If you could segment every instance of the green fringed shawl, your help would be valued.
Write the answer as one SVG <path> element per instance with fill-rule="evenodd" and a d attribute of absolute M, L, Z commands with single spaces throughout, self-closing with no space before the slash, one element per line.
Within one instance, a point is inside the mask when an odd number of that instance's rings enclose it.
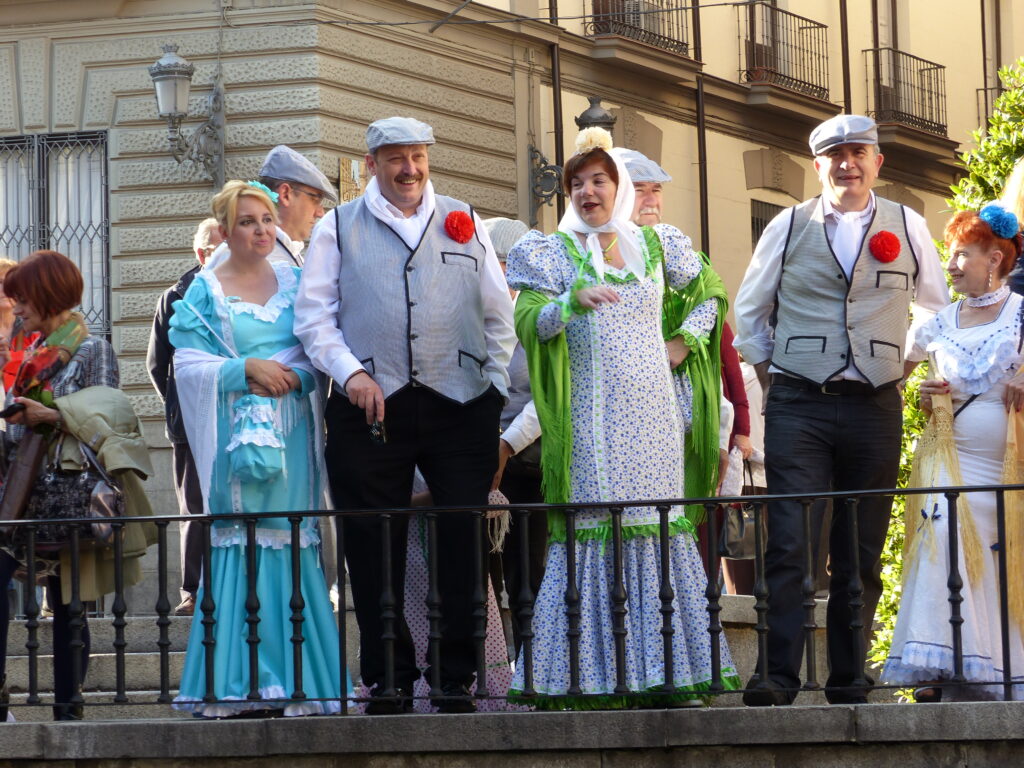
<path fill-rule="evenodd" d="M 727 293 L 724 284 L 704 254 L 698 254 L 704 264 L 701 273 L 681 290 L 667 287 L 663 309 L 663 331 L 666 341 L 680 334 L 680 327 L 685 319 L 699 305 L 711 297 L 718 300 L 718 312 L 715 327 L 708 336 L 697 338 L 682 332 L 692 351 L 674 373 L 687 373 L 692 384 L 693 396 L 691 429 L 686 441 L 684 463 L 685 495 L 691 499 L 714 496 L 718 480 L 721 379 L 721 334 L 728 307 Z M 704 520 L 705 512 L 700 505 L 689 505 L 686 510 L 686 517 L 696 525 Z M 661 246 L 655 233 L 645 226 L 643 230 L 652 253 L 656 247 L 660 254 Z"/>
<path fill-rule="evenodd" d="M 532 395 L 544 437 L 541 442 L 542 488 L 546 504 L 563 505 L 569 501 L 572 435 L 568 349 L 565 333 L 560 333 L 544 343 L 537 336 L 537 322 L 540 311 L 551 302 L 550 296 L 536 291 L 524 290 L 519 293 L 515 308 L 515 330 L 526 354 Z M 672 325 L 663 315 L 663 328 L 672 328 L 666 339 L 678 334 L 678 327 L 693 308 L 712 296 L 719 298 L 719 316 L 712 338 L 698 343 L 679 369 L 689 372 L 694 390 L 694 424 L 690 434 L 709 436 L 714 459 L 708 460 L 708 449 L 691 450 L 692 439 L 687 441 L 685 475 L 687 496 L 710 496 L 717 482 L 720 358 L 718 353 L 723 319 L 726 307 L 724 285 L 704 260 L 704 270 L 682 292 L 666 289 L 665 308 L 680 319 Z M 648 275 L 661 261 L 664 253 L 657 235 L 650 227 L 642 227 L 648 250 Z M 550 539 L 563 542 L 567 539 L 564 512 L 550 509 L 548 515 Z M 576 540 L 611 540 L 611 522 L 606 526 L 576 531 Z M 623 538 L 658 535 L 658 525 L 623 526 Z M 669 533 L 694 532 L 696 521 L 688 508 L 686 518 L 672 521 Z M 701 462 L 699 471 L 713 473 L 694 481 L 695 491 L 691 492 L 691 477 L 690 462 L 692 453 L 694 463 Z M 570 255 L 580 265 L 585 261 L 576 254 L 574 244 L 565 238 Z M 697 412 L 710 408 L 710 414 L 703 414 L 698 426 Z M 699 506 L 693 509 L 703 515 Z"/>

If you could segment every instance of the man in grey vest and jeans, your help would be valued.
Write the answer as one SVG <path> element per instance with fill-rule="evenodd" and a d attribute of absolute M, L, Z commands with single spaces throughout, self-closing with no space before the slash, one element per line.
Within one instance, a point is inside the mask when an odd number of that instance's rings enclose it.
<path fill-rule="evenodd" d="M 883 161 L 874 120 L 858 115 L 839 115 L 816 127 L 809 139 L 823 194 L 780 213 L 764 230 L 735 301 L 736 346 L 756 370 L 767 395 L 765 409 L 765 450 L 768 493 L 776 494 L 893 488 L 897 479 L 902 426 L 901 382 L 918 363 L 905 358 L 911 304 L 926 311 L 915 317 L 915 325 L 948 303 L 948 293 L 939 259 L 923 218 L 902 205 L 875 196 L 871 190 Z M 829 671 L 825 694 L 830 703 L 866 703 L 863 632 L 854 627 L 857 607 L 851 596 L 858 575 L 863 587 L 861 620 L 869 628 L 881 593 L 880 558 L 890 518 L 891 498 L 869 497 L 857 504 L 858 542 L 852 540 L 850 508 L 838 500 L 834 506 L 828 553 L 831 567 L 827 623 Z M 765 565 L 769 592 L 767 681 L 754 674 L 743 699 L 748 706 L 791 704 L 799 687 L 803 646 L 803 592 L 805 539 L 801 504 L 797 502 L 769 503 Z M 810 541 L 818 542 L 824 502 L 813 507 Z M 853 570 L 853 546 L 859 555 L 859 574 Z"/>
<path fill-rule="evenodd" d="M 295 331 L 315 365 L 334 379 L 325 415 L 328 430 L 326 456 L 333 501 L 340 509 L 409 507 L 415 467 L 419 466 L 437 506 L 485 506 L 497 466 L 499 417 L 509 387 L 506 369 L 515 340 L 510 296 L 485 228 L 469 204 L 434 193 L 429 177 L 428 145 L 435 143 L 431 127 L 415 119 L 395 117 L 374 122 L 368 127 L 366 164 L 373 175 L 363 196 L 334 210 L 318 223 L 312 237 L 295 306 Z M 394 599 L 393 679 L 389 679 L 381 598 L 385 591 L 382 565 L 383 535 L 380 517 L 348 517 L 345 521 L 346 556 L 360 632 L 360 661 L 362 682 L 373 689 L 368 714 L 408 712 L 413 683 L 419 676 L 412 640 L 402 613 L 408 517 L 395 515 L 390 522 L 390 592 Z M 438 516 L 438 553 L 441 620 L 440 661 L 441 690 L 433 701 L 444 712 L 473 711 L 468 692 L 475 671 L 473 593 L 481 563 L 470 513 Z"/>

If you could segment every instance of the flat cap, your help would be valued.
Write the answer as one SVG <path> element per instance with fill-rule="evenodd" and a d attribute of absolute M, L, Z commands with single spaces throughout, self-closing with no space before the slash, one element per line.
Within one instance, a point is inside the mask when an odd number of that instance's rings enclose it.
<path fill-rule="evenodd" d="M 872 118 L 860 115 L 840 114 L 818 125 L 810 134 L 809 145 L 812 152 L 815 156 L 819 156 L 836 146 L 849 143 L 871 145 L 878 145 L 877 124 Z"/>
<path fill-rule="evenodd" d="M 259 176 L 290 182 L 296 182 L 320 191 L 327 199 L 336 204 L 338 200 L 337 192 L 329 180 L 312 162 L 296 151 L 285 145 L 277 145 L 267 155 L 259 172 Z"/>
<path fill-rule="evenodd" d="M 518 240 L 522 238 L 530 230 L 526 224 L 518 220 L 501 217 L 496 217 L 483 220 L 499 261 L 505 261 L 509 252 Z"/>
<path fill-rule="evenodd" d="M 649 182 L 654 183 L 667 183 L 672 181 L 672 177 L 654 161 L 638 151 L 629 149 L 621 149 L 620 153 L 632 182 L 637 183 Z"/>
<path fill-rule="evenodd" d="M 396 116 L 382 119 L 371 123 L 366 132 L 366 141 L 369 154 L 375 152 L 379 147 L 389 145 L 413 145 L 418 144 L 431 145 L 435 143 L 432 127 L 423 122 L 413 118 Z"/>

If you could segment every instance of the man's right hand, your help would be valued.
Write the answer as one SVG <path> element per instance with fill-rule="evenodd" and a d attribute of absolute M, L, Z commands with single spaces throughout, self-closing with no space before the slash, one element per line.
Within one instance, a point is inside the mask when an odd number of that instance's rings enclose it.
<path fill-rule="evenodd" d="M 755 363 L 754 367 L 762 392 L 761 415 L 765 416 L 770 380 L 768 370 L 770 363 L 770 359 L 756 364 Z"/>
<path fill-rule="evenodd" d="M 363 409 L 366 415 L 366 422 L 369 426 L 375 422 L 384 420 L 384 397 L 380 387 L 366 371 L 359 371 L 351 376 L 345 383 L 344 387 L 351 403 L 357 407 Z"/>

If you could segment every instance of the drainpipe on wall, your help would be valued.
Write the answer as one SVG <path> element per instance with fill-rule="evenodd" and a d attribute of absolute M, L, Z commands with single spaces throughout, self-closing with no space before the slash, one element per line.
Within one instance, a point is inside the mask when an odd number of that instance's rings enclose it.
<path fill-rule="evenodd" d="M 702 69 L 696 76 L 696 108 L 697 130 L 698 168 L 700 247 L 701 251 L 710 257 L 710 233 L 707 164 L 706 125 L 703 73 Z M 694 59 L 701 62 L 702 54 L 699 0 L 694 0 L 692 6 L 694 38 Z"/>
<path fill-rule="evenodd" d="M 852 113 L 851 79 L 849 49 L 849 36 L 847 10 L 847 0 L 840 0 L 840 23 L 842 58 L 844 111 L 847 115 Z M 876 40 L 875 46 L 877 50 L 877 14 L 872 14 L 875 21 L 875 32 Z M 876 77 L 879 75 L 876 70 Z"/>
<path fill-rule="evenodd" d="M 555 146 L 554 163 L 560 168 L 564 166 L 564 145 L 560 67 L 560 50 L 558 42 L 550 45 L 553 109 L 554 135 Z M 557 0 L 550 0 L 549 7 L 549 20 L 552 25 L 558 26 L 558 7 Z M 555 195 L 555 201 L 558 220 L 560 221 L 565 211 L 565 203 L 564 196 L 560 193 Z"/>

